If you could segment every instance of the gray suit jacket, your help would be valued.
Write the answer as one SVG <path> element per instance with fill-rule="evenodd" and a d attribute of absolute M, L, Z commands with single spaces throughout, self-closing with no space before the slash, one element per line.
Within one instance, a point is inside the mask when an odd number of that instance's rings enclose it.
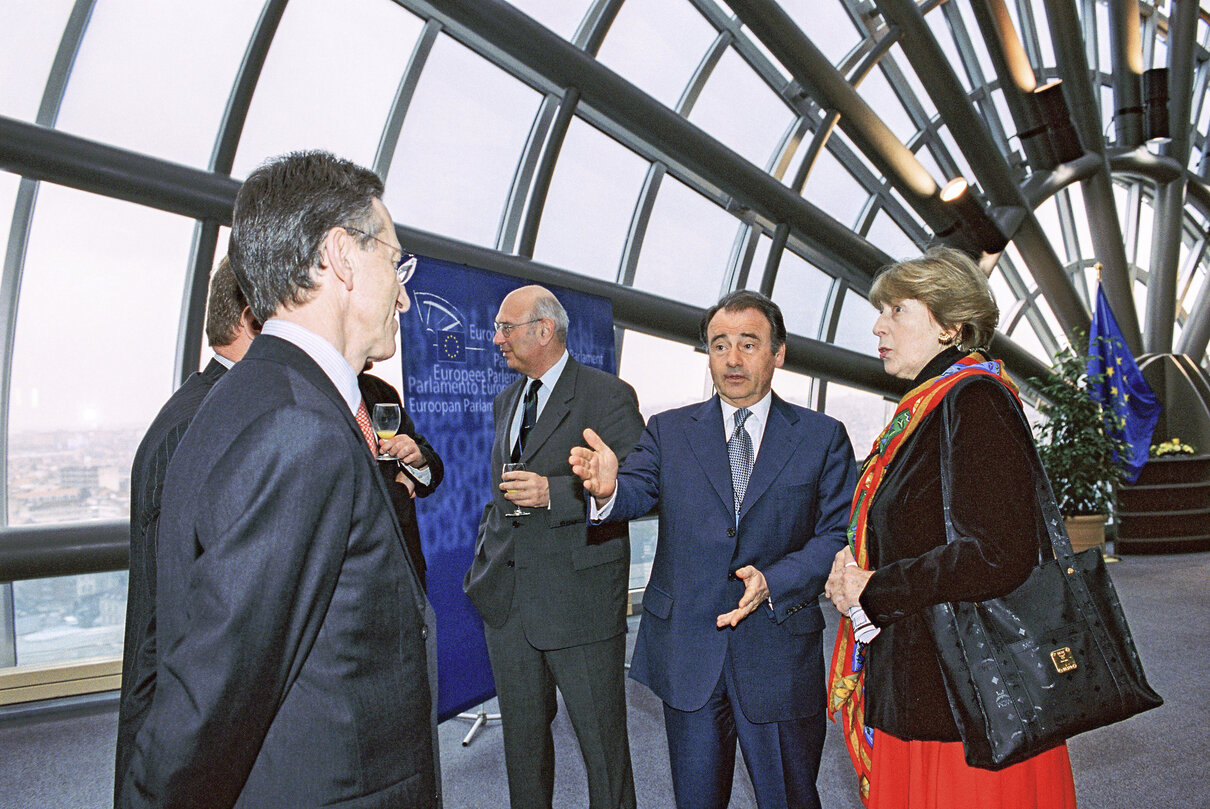
<path fill-rule="evenodd" d="M 513 507 L 498 488 L 503 464 L 510 454 L 509 425 L 527 380 L 523 376 L 496 396 L 493 407 L 495 439 L 492 450 L 492 498 L 483 511 L 473 561 L 464 581 L 464 590 L 489 626 L 502 626 L 512 610 L 519 610 L 528 641 L 538 649 L 556 649 L 604 640 L 625 631 L 625 612 L 630 556 L 627 524 L 587 526 L 585 494 L 581 481 L 572 474 L 568 460 L 571 447 L 584 445 L 583 430 L 591 426 L 621 458 L 630 452 L 645 426 L 632 387 L 617 377 L 583 365 L 570 358 L 528 438 L 523 458 L 529 470 L 548 477 L 550 488 L 550 509 L 530 508 L 530 516 L 505 516 Z"/>
<path fill-rule="evenodd" d="M 158 661 L 154 702 L 135 743 L 127 778 L 130 805 L 184 808 L 341 806 L 345 809 L 433 806 L 437 803 L 425 626 L 426 601 L 405 549 L 403 536 L 374 461 L 347 405 L 319 367 L 304 352 L 286 341 L 261 334 L 244 357 L 211 391 L 173 457 L 165 483 L 157 569 Z"/>

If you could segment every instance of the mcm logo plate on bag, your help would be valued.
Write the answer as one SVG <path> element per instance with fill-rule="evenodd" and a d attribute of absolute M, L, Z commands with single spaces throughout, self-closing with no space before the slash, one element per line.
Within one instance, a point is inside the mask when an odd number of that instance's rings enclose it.
<path fill-rule="evenodd" d="M 1061 674 L 1076 669 L 1078 666 L 1070 647 L 1064 647 L 1050 652 L 1050 656 L 1056 672 Z"/>

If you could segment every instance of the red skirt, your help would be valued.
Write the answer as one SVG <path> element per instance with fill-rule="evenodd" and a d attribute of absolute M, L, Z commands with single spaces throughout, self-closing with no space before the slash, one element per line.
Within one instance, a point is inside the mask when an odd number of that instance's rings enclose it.
<path fill-rule="evenodd" d="M 904 741 L 875 729 L 868 809 L 1075 809 L 1076 803 L 1072 769 L 1065 744 L 999 771 L 972 768 L 966 764 L 961 742 Z"/>

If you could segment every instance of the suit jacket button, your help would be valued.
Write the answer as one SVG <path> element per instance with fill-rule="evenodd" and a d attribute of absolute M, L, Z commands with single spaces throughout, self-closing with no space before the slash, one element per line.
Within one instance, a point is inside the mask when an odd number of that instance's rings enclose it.
<path fill-rule="evenodd" d="M 427 627 L 422 627 L 421 630 L 421 635 L 422 639 L 427 639 L 428 632 L 427 631 Z"/>
<path fill-rule="evenodd" d="M 727 529 L 727 536 L 730 537 L 734 537 L 736 534 L 736 529 L 733 527 L 731 527 Z"/>
<path fill-rule="evenodd" d="M 517 528 L 521 527 L 521 522 L 518 520 L 513 520 L 512 523 L 512 527 Z"/>
<path fill-rule="evenodd" d="M 506 567 L 513 568 L 515 564 L 514 560 L 510 560 L 506 562 Z"/>

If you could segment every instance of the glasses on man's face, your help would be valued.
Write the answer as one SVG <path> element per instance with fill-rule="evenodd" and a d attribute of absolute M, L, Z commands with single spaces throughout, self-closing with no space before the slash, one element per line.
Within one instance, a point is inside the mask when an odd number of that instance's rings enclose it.
<path fill-rule="evenodd" d="M 414 274 L 417 266 L 417 257 L 414 255 L 394 246 L 363 230 L 345 225 L 340 226 L 347 231 L 370 238 L 386 246 L 392 250 L 400 249 L 400 257 L 394 264 L 394 269 L 398 282 L 401 286 L 406 284 Z"/>
<path fill-rule="evenodd" d="M 544 318 L 538 318 L 514 324 L 493 321 L 494 330 L 499 331 L 507 340 L 513 330 L 522 326 L 539 322 Z"/>

